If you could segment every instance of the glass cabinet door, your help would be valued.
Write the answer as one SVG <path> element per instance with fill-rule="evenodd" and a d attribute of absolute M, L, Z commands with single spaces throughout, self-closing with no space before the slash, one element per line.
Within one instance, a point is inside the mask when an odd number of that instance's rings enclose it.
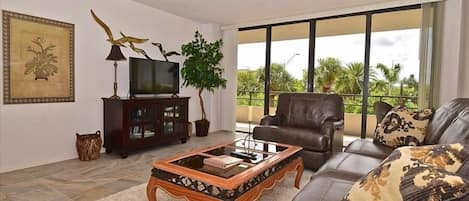
<path fill-rule="evenodd" d="M 164 106 L 163 111 L 163 134 L 165 135 L 169 135 L 173 134 L 178 131 L 177 127 L 183 120 L 184 119 L 183 114 L 184 107 L 181 105 L 167 105 L 169 106 Z"/>
<path fill-rule="evenodd" d="M 157 121 L 156 120 L 156 115 L 155 108 L 151 107 L 134 107 L 130 112 L 130 120 L 129 135 L 129 139 L 141 139 L 145 138 L 154 137 L 155 136 L 157 132 L 156 125 Z"/>
<path fill-rule="evenodd" d="M 165 135 L 174 133 L 174 121 L 176 116 L 179 116 L 178 107 L 176 106 L 165 106 L 163 116 L 164 114 L 163 129 L 163 134 Z"/>

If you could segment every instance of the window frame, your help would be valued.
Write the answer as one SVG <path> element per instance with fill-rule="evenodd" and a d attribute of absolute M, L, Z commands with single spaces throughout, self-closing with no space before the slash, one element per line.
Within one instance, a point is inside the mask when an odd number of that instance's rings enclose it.
<path fill-rule="evenodd" d="M 285 22 L 262 25 L 238 28 L 238 32 L 259 29 L 266 29 L 265 67 L 264 98 L 264 115 L 268 115 L 270 102 L 269 96 L 270 94 L 270 79 L 271 57 L 272 31 L 272 27 L 292 24 L 309 22 L 310 26 L 309 31 L 309 43 L 308 66 L 307 92 L 314 92 L 315 51 L 316 46 L 316 27 L 317 21 L 323 20 L 357 16 L 361 15 L 366 16 L 365 46 L 364 67 L 364 78 L 362 98 L 361 125 L 361 137 L 362 139 L 366 138 L 367 118 L 367 114 L 369 91 L 369 77 L 371 46 L 372 22 L 372 16 L 375 14 L 409 10 L 422 8 L 422 4 L 411 5 L 391 8 L 380 9 L 376 10 L 337 15 L 300 20 Z"/>

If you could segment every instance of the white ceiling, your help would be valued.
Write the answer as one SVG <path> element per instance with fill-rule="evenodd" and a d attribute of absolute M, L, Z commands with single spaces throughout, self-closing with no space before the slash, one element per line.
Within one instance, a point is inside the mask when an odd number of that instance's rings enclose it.
<path fill-rule="evenodd" d="M 222 25 L 228 25 L 245 23 L 293 16 L 309 14 L 327 11 L 368 5 L 394 1 L 392 0 L 133 0 L 149 6 L 169 12 L 179 16 L 195 20 L 204 23 L 214 23 Z"/>

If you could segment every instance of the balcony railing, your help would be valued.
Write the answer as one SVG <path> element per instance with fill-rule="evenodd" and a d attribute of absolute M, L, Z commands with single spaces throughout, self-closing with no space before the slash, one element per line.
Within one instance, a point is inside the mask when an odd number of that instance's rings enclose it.
<path fill-rule="evenodd" d="M 372 95 L 368 97 L 368 114 L 373 114 L 374 112 L 373 106 L 374 102 L 379 101 L 383 101 L 391 104 L 392 105 L 404 105 L 410 109 L 416 109 L 417 107 L 418 96 L 406 96 L 384 95 Z M 264 92 L 252 91 L 238 91 L 237 101 L 237 105 L 254 106 L 264 106 Z M 344 99 L 345 113 L 361 113 L 362 102 L 362 98 L 363 98 L 361 94 L 338 94 Z M 279 94 L 284 92 L 279 91 L 271 91 L 270 94 L 269 101 L 270 107 L 277 107 L 278 95 Z"/>
<path fill-rule="evenodd" d="M 248 91 L 238 91 L 236 115 L 237 129 L 238 131 L 251 132 L 255 125 L 259 124 L 260 119 L 264 116 L 264 92 Z M 345 135 L 360 137 L 362 114 L 361 116 L 362 106 L 362 94 L 338 94 L 344 98 L 345 112 Z M 366 132 L 368 137 L 372 137 L 376 121 L 373 105 L 375 101 L 383 101 L 395 105 L 401 104 L 410 109 L 416 109 L 418 97 L 416 96 L 396 96 L 374 95 L 368 97 L 367 124 Z M 274 114 L 276 109 L 278 96 L 281 92 L 271 92 L 269 99 L 269 113 Z"/>

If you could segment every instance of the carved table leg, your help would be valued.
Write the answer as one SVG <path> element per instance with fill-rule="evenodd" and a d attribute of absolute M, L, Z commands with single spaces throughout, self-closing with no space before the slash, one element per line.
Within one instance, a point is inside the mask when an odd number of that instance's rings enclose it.
<path fill-rule="evenodd" d="M 147 185 L 147 197 L 149 201 L 157 201 L 156 195 L 157 185 L 157 179 L 153 177 L 150 177 L 150 179 Z"/>
<path fill-rule="evenodd" d="M 303 174 L 304 168 L 304 166 L 302 157 L 301 156 L 298 160 L 298 164 L 296 170 L 297 168 L 297 173 L 295 181 L 295 186 L 298 190 L 300 187 L 300 182 Z"/>

